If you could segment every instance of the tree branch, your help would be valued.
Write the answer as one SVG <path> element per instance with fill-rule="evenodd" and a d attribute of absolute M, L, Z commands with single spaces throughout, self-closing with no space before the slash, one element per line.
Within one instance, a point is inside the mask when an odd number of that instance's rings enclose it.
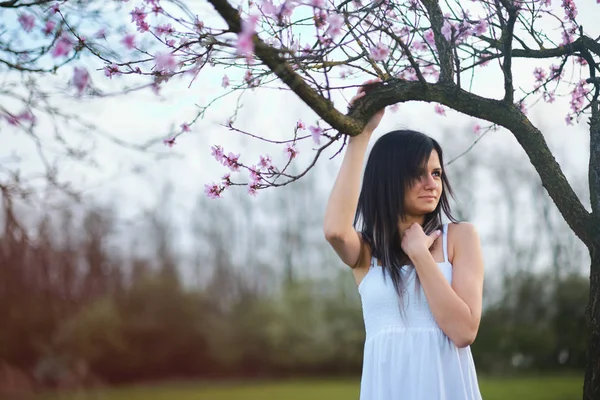
<path fill-rule="evenodd" d="M 255 55 L 318 115 L 335 129 L 341 132 L 351 135 L 357 135 L 361 133 L 363 128 L 369 118 L 361 112 L 355 116 L 360 118 L 351 118 L 339 112 L 332 103 L 320 95 L 306 83 L 278 53 L 277 50 L 267 45 L 256 34 L 254 37 Z M 227 0 L 208 0 L 225 21 L 228 25 L 230 30 L 236 34 L 241 32 L 241 19 L 236 9 L 231 6 Z"/>
<path fill-rule="evenodd" d="M 593 240 L 588 233 L 598 231 L 600 227 L 593 228 L 593 218 L 579 200 L 549 148 L 542 134 L 519 110 L 514 104 L 508 104 L 503 101 L 485 98 L 458 88 L 453 84 L 434 84 L 430 83 L 424 84 L 418 81 L 409 81 L 393 78 L 379 85 L 365 96 L 364 112 L 368 114 L 374 112 L 378 109 L 400 102 L 416 101 L 435 102 L 445 105 L 465 114 L 476 118 L 483 119 L 504 127 L 512 132 L 529 157 L 530 161 L 538 173 L 544 186 L 564 218 L 575 233 L 586 244 Z M 600 140 L 597 141 L 598 150 L 595 157 L 600 158 Z M 600 171 L 596 171 L 598 175 L 600 178 Z"/>
<path fill-rule="evenodd" d="M 440 82 L 453 82 L 454 76 L 452 52 L 449 48 L 453 45 L 448 42 L 442 33 L 442 28 L 444 24 L 444 16 L 437 0 L 421 0 L 427 10 L 434 34 L 434 38 L 440 62 Z"/>
<path fill-rule="evenodd" d="M 508 20 L 502 31 L 502 35 L 501 42 L 502 42 L 504 55 L 502 68 L 504 76 L 504 82 L 505 92 L 504 101 L 509 104 L 514 103 L 514 91 L 512 73 L 512 47 L 514 28 L 518 13 L 518 9 L 508 0 L 502 0 L 501 2 L 508 12 L 509 16 Z"/>

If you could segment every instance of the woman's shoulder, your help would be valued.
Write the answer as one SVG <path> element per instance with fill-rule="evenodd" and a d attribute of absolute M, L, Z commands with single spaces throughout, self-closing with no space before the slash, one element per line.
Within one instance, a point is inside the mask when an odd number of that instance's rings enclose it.
<path fill-rule="evenodd" d="M 461 221 L 459 222 L 454 222 L 448 223 L 448 237 L 449 257 L 452 261 L 454 255 L 457 250 L 463 247 L 467 248 L 475 245 L 479 245 L 479 235 L 474 224 L 466 221 Z"/>

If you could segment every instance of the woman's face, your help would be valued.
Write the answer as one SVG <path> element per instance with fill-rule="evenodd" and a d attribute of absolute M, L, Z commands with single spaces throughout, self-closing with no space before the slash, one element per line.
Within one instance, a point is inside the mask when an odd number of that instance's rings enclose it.
<path fill-rule="evenodd" d="M 421 171 L 419 178 L 413 182 L 412 186 L 407 188 L 405 196 L 405 214 L 412 216 L 421 216 L 433 212 L 438 205 L 443 188 L 442 185 L 442 170 L 437 151 L 433 150 L 431 153 L 425 169 Z"/>

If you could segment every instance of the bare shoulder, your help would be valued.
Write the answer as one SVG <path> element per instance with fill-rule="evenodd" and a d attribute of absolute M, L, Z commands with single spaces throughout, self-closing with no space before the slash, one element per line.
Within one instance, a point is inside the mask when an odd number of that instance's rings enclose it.
<path fill-rule="evenodd" d="M 456 223 L 450 223 L 448 227 L 449 259 L 453 261 L 455 254 L 465 251 L 471 251 L 480 247 L 480 242 L 479 235 L 475 226 L 475 225 L 469 222 L 460 222 Z"/>

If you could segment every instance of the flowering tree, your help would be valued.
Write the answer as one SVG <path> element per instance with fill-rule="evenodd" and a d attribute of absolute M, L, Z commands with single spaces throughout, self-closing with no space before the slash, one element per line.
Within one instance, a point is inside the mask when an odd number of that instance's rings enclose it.
<path fill-rule="evenodd" d="M 600 112 L 598 98 L 600 90 L 600 43 L 578 23 L 578 8 L 573 0 L 563 0 L 553 7 L 551 0 L 483 0 L 470 2 L 426 0 L 364 2 L 360 0 L 250 0 L 242 3 L 219 0 L 186 2 L 179 0 L 124 0 L 111 9 L 118 17 L 131 17 L 131 25 L 85 38 L 80 30 L 71 24 L 69 7 L 85 1 L 49 1 L 4 0 L 0 7 L 12 7 L 23 31 L 30 32 L 40 23 L 50 34 L 42 49 L 65 62 L 84 52 L 97 58 L 107 80 L 128 75 L 157 91 L 176 78 L 202 82 L 210 71 L 226 71 L 222 76 L 223 97 L 267 87 L 284 88 L 294 93 L 321 118 L 311 124 L 300 121 L 289 127 L 289 137 L 277 141 L 243 130 L 231 119 L 227 128 L 257 140 L 280 144 L 286 156 L 280 165 L 266 154 L 251 162 L 215 143 L 212 155 L 229 170 L 220 183 L 206 184 L 206 194 L 217 199 L 231 185 L 246 185 L 252 195 L 261 189 L 285 185 L 303 176 L 329 147 L 344 144 L 347 137 L 359 134 L 369 117 L 380 108 L 411 101 L 432 102 L 440 115 L 450 108 L 488 123 L 474 128 L 478 134 L 500 126 L 512 132 L 537 171 L 546 190 L 573 231 L 587 245 L 591 256 L 591 286 L 587 313 L 589 320 L 588 364 L 584 387 L 584 399 L 600 398 L 600 212 Z M 589 178 L 591 211 L 587 210 L 575 193 L 539 131 L 527 117 L 527 109 L 539 101 L 552 102 L 561 97 L 570 98 L 570 109 L 565 111 L 566 125 L 585 118 L 589 120 L 590 142 Z M 492 68 L 504 79 L 502 98 L 484 97 L 473 90 L 472 78 Z M 350 109 L 334 102 L 338 94 L 357 87 L 352 82 L 375 76 L 382 81 L 369 86 L 368 94 Z M 93 93 L 89 70 L 73 67 L 71 83 L 79 96 Z M 293 174 L 290 167 L 298 154 L 298 146 L 306 141 L 315 148 L 307 169 Z M 531 60 L 537 62 L 530 82 L 516 82 L 513 74 L 517 60 Z M 180 129 L 164 140 L 169 147 L 175 145 L 179 137 L 210 110 L 210 103 L 200 109 L 195 119 L 180 123 Z M 25 61 L 11 61 L 14 66 L 26 65 L 35 73 L 36 52 L 13 56 L 27 56 Z M 30 122 L 30 114 L 19 114 L 18 121 Z M 9 124 L 16 117 L 0 109 Z M 43 15 L 35 12 L 49 7 L 53 14 Z"/>

